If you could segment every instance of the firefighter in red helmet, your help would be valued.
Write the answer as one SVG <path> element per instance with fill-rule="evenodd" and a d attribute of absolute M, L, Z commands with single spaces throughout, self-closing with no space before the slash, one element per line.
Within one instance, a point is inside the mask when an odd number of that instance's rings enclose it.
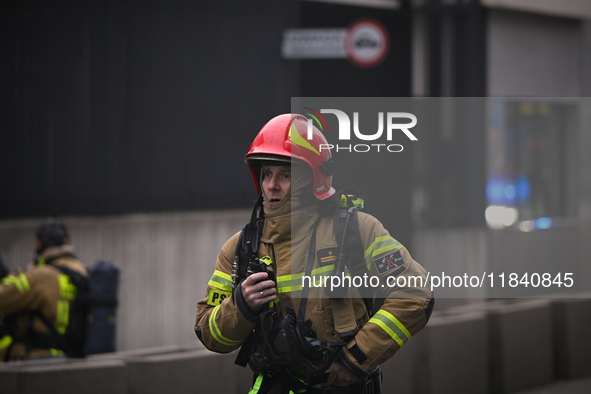
<path fill-rule="evenodd" d="M 359 199 L 346 193 L 337 193 L 332 185 L 334 166 L 326 138 L 301 115 L 285 114 L 271 119 L 259 132 L 245 157 L 258 195 L 251 220 L 243 229 L 228 240 L 220 252 L 204 298 L 198 303 L 195 330 L 198 337 L 208 349 L 218 352 L 230 352 L 240 348 L 236 363 L 253 369 L 254 377 L 250 393 L 379 393 L 381 385 L 380 364 L 392 356 L 427 323 L 434 303 L 427 281 L 425 271 L 373 216 L 358 211 Z M 376 279 L 376 289 L 360 289 L 350 286 L 328 291 L 328 280 L 348 273 L 351 277 L 363 274 Z M 392 281 L 387 279 L 412 276 L 426 279 L 421 285 L 410 287 L 386 286 L 383 305 L 373 304 L 377 289 Z"/>

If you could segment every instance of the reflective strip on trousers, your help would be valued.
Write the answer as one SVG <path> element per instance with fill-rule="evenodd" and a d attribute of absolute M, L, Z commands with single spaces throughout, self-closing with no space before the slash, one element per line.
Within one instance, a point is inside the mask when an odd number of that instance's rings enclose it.
<path fill-rule="evenodd" d="M 262 383 L 263 379 L 265 375 L 261 373 L 257 378 L 252 388 L 249 392 L 248 394 L 258 394 L 258 390 L 259 390 Z"/>

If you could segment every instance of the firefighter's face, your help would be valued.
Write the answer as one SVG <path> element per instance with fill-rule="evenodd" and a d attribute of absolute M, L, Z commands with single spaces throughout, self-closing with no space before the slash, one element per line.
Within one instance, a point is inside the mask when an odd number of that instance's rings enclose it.
<path fill-rule="evenodd" d="M 272 204 L 279 203 L 286 195 L 289 191 L 291 183 L 291 179 L 290 168 L 285 166 L 267 166 L 262 169 L 262 187 L 268 202 Z"/>

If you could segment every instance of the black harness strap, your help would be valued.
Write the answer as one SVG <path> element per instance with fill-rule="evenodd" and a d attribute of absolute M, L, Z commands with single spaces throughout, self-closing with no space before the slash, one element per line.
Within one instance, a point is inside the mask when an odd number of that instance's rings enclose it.
<path fill-rule="evenodd" d="M 358 276 L 362 276 L 369 273 L 364 260 L 364 248 L 361 237 L 359 225 L 358 210 L 355 206 L 347 208 L 337 208 L 334 213 L 333 224 L 335 235 L 339 248 L 339 254 L 337 263 L 333 275 L 341 276 L 346 267 L 337 265 L 341 264 L 346 265 L 353 277 Z M 375 311 L 374 300 L 375 295 L 373 289 L 369 288 L 359 287 L 358 289 L 364 301 L 368 314 L 371 317 Z M 342 293 L 337 293 L 336 296 L 345 297 L 346 289 L 336 289 Z"/>
<path fill-rule="evenodd" d="M 368 271 L 363 260 L 364 250 L 359 230 L 358 210 L 355 206 L 347 209 L 343 208 L 337 209 L 334 214 L 333 223 L 336 238 L 339 248 L 346 257 L 347 266 L 353 276 L 357 276 L 362 275 Z"/>
<path fill-rule="evenodd" d="M 305 275 L 309 278 L 311 277 L 311 272 L 312 270 L 316 252 L 316 244 L 317 224 L 313 231 L 310 243 Z M 302 289 L 298 313 L 297 318 L 300 323 L 303 323 L 309 290 L 309 286 L 304 285 Z M 307 281 L 303 281 L 303 285 L 304 283 Z"/>
<path fill-rule="evenodd" d="M 264 221 L 263 198 L 261 193 L 258 197 L 252 212 L 250 222 L 246 224 L 241 232 L 236 248 L 232 271 L 233 285 L 234 289 L 246 277 L 246 273 L 250 257 L 257 254 L 264 226 Z"/>

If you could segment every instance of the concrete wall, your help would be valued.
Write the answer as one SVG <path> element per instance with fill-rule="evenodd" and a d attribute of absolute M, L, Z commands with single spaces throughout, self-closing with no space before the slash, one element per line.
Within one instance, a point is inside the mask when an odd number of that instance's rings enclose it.
<path fill-rule="evenodd" d="M 69 229 L 77 254 L 85 265 L 89 266 L 99 259 L 111 260 L 121 268 L 117 336 L 117 347 L 121 350 L 167 345 L 189 344 L 197 341 L 193 330 L 197 301 L 204 297 L 205 287 L 214 269 L 216 257 L 221 247 L 228 238 L 241 229 L 251 216 L 249 211 L 213 211 L 124 216 L 95 218 L 62 218 Z M 0 252 L 9 267 L 24 266 L 31 260 L 34 243 L 34 232 L 43 219 L 0 222 Z"/>

